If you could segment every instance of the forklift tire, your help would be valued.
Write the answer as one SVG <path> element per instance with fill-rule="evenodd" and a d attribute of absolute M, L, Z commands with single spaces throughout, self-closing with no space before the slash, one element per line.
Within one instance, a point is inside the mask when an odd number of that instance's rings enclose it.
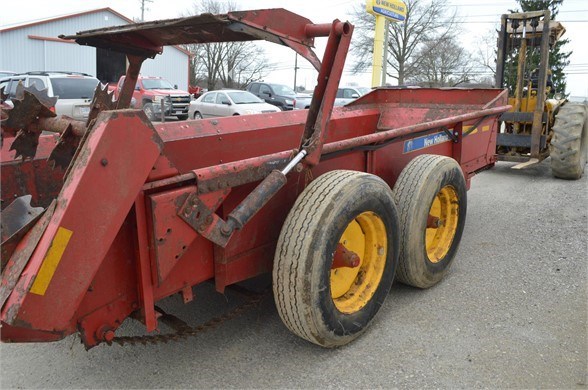
<path fill-rule="evenodd" d="M 399 211 L 400 231 L 400 254 L 396 278 L 402 283 L 420 288 L 428 288 L 439 282 L 448 271 L 455 256 L 459 245 L 465 224 L 467 204 L 466 183 L 460 166 L 453 158 L 435 155 L 420 155 L 412 160 L 402 171 L 393 189 L 393 196 Z"/>
<path fill-rule="evenodd" d="M 556 116 L 553 128 L 553 135 L 550 145 L 551 166 L 553 176 L 563 179 L 569 179 L 576 180 L 581 178 L 584 172 L 588 151 L 588 105 L 581 103 L 566 102 L 560 109 Z"/>
<path fill-rule="evenodd" d="M 380 308 L 389 292 L 393 280 L 398 257 L 398 217 L 389 186 L 379 177 L 362 172 L 337 170 L 324 174 L 311 183 L 298 197 L 285 222 L 280 234 L 274 259 L 273 278 L 273 290 L 277 310 L 284 324 L 296 335 L 318 345 L 329 348 L 345 345 L 360 336 L 366 329 Z M 337 254 L 350 251 L 359 256 L 359 265 L 333 266 Z"/>
<path fill-rule="evenodd" d="M 149 120 L 153 122 L 154 121 L 156 120 L 152 103 L 144 103 L 143 106 L 143 110 Z"/>

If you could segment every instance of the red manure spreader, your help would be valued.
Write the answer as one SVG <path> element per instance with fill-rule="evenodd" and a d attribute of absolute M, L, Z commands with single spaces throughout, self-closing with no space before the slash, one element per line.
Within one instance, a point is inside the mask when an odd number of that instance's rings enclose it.
<path fill-rule="evenodd" d="M 87 123 L 53 114 L 46 94 L 33 88 L 20 87 L 13 107 L 2 105 L 2 159 L 1 338 L 3 342 L 50 342 L 78 332 L 87 349 L 103 342 L 125 342 L 115 331 L 129 316 L 143 322 L 148 334 L 171 317 L 157 309 L 156 302 L 179 292 L 187 302 L 193 299 L 192 287 L 211 280 L 217 291 L 264 273 L 272 272 L 273 293 L 278 313 L 286 326 L 299 337 L 328 348 L 348 343 L 365 331 L 386 298 L 394 279 L 424 289 L 442 280 L 455 257 L 466 219 L 466 192 L 474 174 L 494 165 L 498 115 L 508 110 L 506 90 L 491 89 L 378 88 L 343 107 L 332 108 L 354 28 L 348 21 L 317 24 L 281 8 L 189 17 L 93 30 L 62 38 L 82 44 L 126 53 L 129 66 L 117 101 L 104 89 L 97 87 Z M 320 72 L 309 110 L 152 124 L 141 110 L 128 109 L 142 62 L 161 53 L 167 44 L 265 40 L 292 48 Z M 322 61 L 311 51 L 317 37 L 328 37 Z M 177 327 L 180 335 L 198 331 L 184 325 Z"/>

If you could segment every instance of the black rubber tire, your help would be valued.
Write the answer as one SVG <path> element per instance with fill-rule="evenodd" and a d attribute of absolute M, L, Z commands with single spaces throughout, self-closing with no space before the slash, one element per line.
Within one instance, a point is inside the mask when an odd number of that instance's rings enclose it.
<path fill-rule="evenodd" d="M 147 117 L 150 121 L 154 121 L 156 120 L 154 111 L 152 103 L 147 102 L 145 103 L 144 103 L 142 108 L 145 113 Z"/>
<path fill-rule="evenodd" d="M 326 173 L 311 183 L 297 199 L 286 220 L 280 234 L 274 260 L 273 277 L 273 288 L 276 307 L 282 320 L 289 330 L 300 337 L 318 345 L 329 348 L 345 345 L 360 336 L 371 322 L 386 298 L 392 284 L 398 257 L 398 217 L 389 186 L 379 177 L 362 172 L 338 170 Z M 363 307 L 350 314 L 343 313 L 338 310 L 331 295 L 330 276 L 333 254 L 340 238 L 348 224 L 366 210 L 376 214 L 384 224 L 388 251 L 381 256 L 386 260 L 381 278 L 372 296 Z"/>
<path fill-rule="evenodd" d="M 558 178 L 575 180 L 580 179 L 583 175 L 588 156 L 588 105 L 583 103 L 566 102 L 559 110 L 556 116 L 553 128 L 553 136 L 550 143 L 550 150 L 552 174 Z"/>
<path fill-rule="evenodd" d="M 435 155 L 420 155 L 412 160 L 402 171 L 393 189 L 393 196 L 398 208 L 400 225 L 400 253 L 396 279 L 405 284 L 420 288 L 428 288 L 439 282 L 449 270 L 457 251 L 465 223 L 467 204 L 467 195 L 465 179 L 458 163 L 453 159 L 448 157 Z M 458 202 L 458 218 L 454 236 L 447 252 L 438 262 L 432 262 L 427 253 L 425 241 L 426 237 L 427 221 L 432 203 L 439 191 L 446 186 L 452 186 L 457 196 Z"/>
<path fill-rule="evenodd" d="M 194 119 L 203 119 L 203 118 L 200 112 L 196 111 L 195 113 L 194 111 Z"/>
<path fill-rule="evenodd" d="M 178 120 L 182 121 L 188 119 L 188 115 L 187 114 L 185 115 L 177 115 Z"/>

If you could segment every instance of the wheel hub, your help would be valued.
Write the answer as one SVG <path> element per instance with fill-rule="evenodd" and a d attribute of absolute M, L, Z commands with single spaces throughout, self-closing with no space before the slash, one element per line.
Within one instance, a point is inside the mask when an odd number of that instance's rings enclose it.
<path fill-rule="evenodd" d="M 427 255 L 431 262 L 436 263 L 440 261 L 446 256 L 450 249 L 457 229 L 459 217 L 459 203 L 456 190 L 451 186 L 444 186 L 437 194 L 434 199 L 429 212 L 426 229 L 425 243 Z"/>
<path fill-rule="evenodd" d="M 330 276 L 331 294 L 335 305 L 340 312 L 351 314 L 362 309 L 371 298 L 379 285 L 386 264 L 387 246 L 387 238 L 385 226 L 381 218 L 373 212 L 364 212 L 350 222 L 341 237 L 338 248 L 335 252 Z M 337 258 L 345 255 L 354 260 L 354 255 L 358 256 L 358 262 L 351 261 L 351 265 L 356 264 L 358 266 L 337 266 L 341 261 Z"/>

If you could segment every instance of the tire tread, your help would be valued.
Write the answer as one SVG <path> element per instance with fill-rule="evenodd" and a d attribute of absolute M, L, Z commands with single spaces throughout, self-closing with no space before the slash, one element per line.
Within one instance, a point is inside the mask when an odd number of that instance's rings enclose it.
<path fill-rule="evenodd" d="M 403 228 L 408 225 L 408 220 L 413 211 L 411 207 L 411 202 L 405 201 L 405 199 L 409 199 L 414 193 L 416 189 L 422 181 L 424 176 L 428 174 L 429 168 L 438 164 L 446 157 L 437 155 L 421 155 L 410 162 L 401 173 L 394 187 L 393 194 L 394 200 L 397 206 L 400 225 L 400 242 L 407 242 L 409 231 Z M 413 285 L 418 282 L 410 275 L 408 266 L 405 245 L 400 246 L 399 260 L 396 277 L 399 281 L 406 284 Z"/>
<path fill-rule="evenodd" d="M 588 106 L 585 104 L 569 102 L 561 107 L 556 117 L 553 129 L 553 136 L 550 143 L 550 151 L 552 172 L 555 177 L 566 179 L 578 179 L 583 175 L 584 167 L 586 160 L 586 138 L 588 115 Z"/>
<path fill-rule="evenodd" d="M 278 311 L 285 325 L 294 333 L 307 340 L 315 343 L 319 342 L 314 335 L 318 333 L 317 325 L 312 322 L 312 317 L 306 313 L 303 295 L 305 291 L 299 287 L 304 284 L 305 273 L 299 267 L 304 261 L 303 238 L 312 233 L 308 230 L 316 225 L 308 223 L 314 213 L 328 206 L 324 201 L 331 192 L 339 187 L 352 176 L 365 174 L 361 172 L 349 171 L 332 171 L 325 174 L 311 184 L 311 188 L 300 196 L 291 211 L 293 218 L 288 218 L 282 229 L 276 253 L 276 260 L 274 264 L 274 275 L 278 283 L 274 283 L 274 293 Z M 279 280 L 291 279 L 289 283 L 279 282 Z M 286 263 L 290 263 L 290 268 L 286 270 Z"/>

